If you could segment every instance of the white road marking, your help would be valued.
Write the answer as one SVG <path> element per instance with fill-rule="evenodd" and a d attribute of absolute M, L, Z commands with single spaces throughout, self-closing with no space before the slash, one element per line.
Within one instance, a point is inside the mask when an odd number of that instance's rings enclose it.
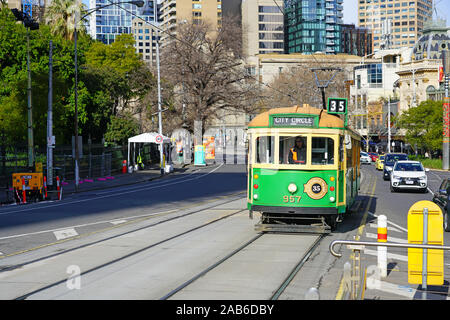
<path fill-rule="evenodd" d="M 416 289 L 414 289 L 408 286 L 404 286 L 388 283 L 390 282 L 383 281 L 379 281 L 379 286 L 376 290 L 398 295 L 406 297 L 412 299 L 414 298 L 416 291 Z M 378 280 L 373 280 L 377 281 L 378 283 Z"/>
<path fill-rule="evenodd" d="M 31 208 L 24 209 L 5 212 L 0 213 L 0 215 L 13 214 L 15 213 L 31 211 L 40 209 L 51 208 L 67 205 L 81 203 L 91 201 L 96 201 L 103 198 L 115 197 L 132 193 L 136 193 L 136 190 L 130 190 L 122 192 L 116 193 L 111 193 L 107 195 L 95 197 L 87 199 L 65 202 L 61 202 L 53 205 L 45 206 L 39 206 Z M 195 177 L 178 182 L 172 183 L 174 182 L 169 182 L 165 184 L 155 186 L 145 187 L 140 188 L 139 191 L 145 191 L 157 188 L 183 183 L 189 181 L 196 180 L 205 177 L 210 174 L 221 168 L 225 164 L 221 164 L 216 168 L 205 174 L 197 177 Z"/>
<path fill-rule="evenodd" d="M 106 223 L 112 223 L 112 221 L 117 221 L 117 218 L 113 220 L 101 221 L 92 223 L 82 224 L 79 225 L 60 228 L 35 232 L 23 234 L 13 235 L 11 236 L 1 237 L 0 240 L 15 238 L 27 236 L 40 234 L 45 233 L 58 231 L 70 228 L 75 228 L 89 226 Z M 169 210 L 155 213 L 142 215 L 127 217 L 127 219 L 131 219 L 144 217 L 156 215 L 164 213 L 168 213 L 173 212 L 178 210 L 176 209 L 172 209 L 174 210 Z"/>
<path fill-rule="evenodd" d="M 405 233 L 404 232 L 403 230 L 400 230 L 394 227 L 389 227 L 388 225 L 387 229 L 388 231 L 392 231 L 401 233 Z M 369 227 L 377 229 L 378 227 L 378 225 L 373 223 L 372 223 L 368 225 L 370 226 Z"/>
<path fill-rule="evenodd" d="M 401 255 L 397 254 L 389 253 L 388 251 L 387 255 L 388 259 L 396 260 L 401 261 L 408 262 L 408 256 Z M 378 256 L 378 252 L 377 250 L 367 249 L 365 248 L 364 250 L 364 254 L 372 255 L 374 256 Z"/>
<path fill-rule="evenodd" d="M 60 240 L 72 237 L 79 235 L 78 234 L 75 230 L 74 228 L 68 228 L 70 229 L 66 229 L 53 232 L 57 240 Z"/>
<path fill-rule="evenodd" d="M 407 229 L 400 226 L 388 220 L 387 219 L 387 223 L 405 232 L 409 232 L 408 231 Z M 375 217 L 376 217 L 380 216 L 371 212 L 369 212 L 367 213 Z"/>
<path fill-rule="evenodd" d="M 408 240 L 394 237 L 392 237 L 388 235 L 388 241 L 392 242 L 401 243 L 408 243 Z M 372 238 L 376 239 L 378 238 L 377 234 L 370 233 L 366 233 L 366 235 L 368 238 Z"/>
<path fill-rule="evenodd" d="M 126 220 L 117 220 L 109 222 L 114 225 L 123 224 L 121 223 L 125 223 L 128 221 Z"/>

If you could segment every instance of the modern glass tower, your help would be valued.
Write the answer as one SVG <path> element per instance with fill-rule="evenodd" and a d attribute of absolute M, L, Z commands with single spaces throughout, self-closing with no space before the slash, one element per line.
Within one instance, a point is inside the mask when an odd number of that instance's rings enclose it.
<path fill-rule="evenodd" d="M 115 5 L 102 9 L 90 15 L 90 23 L 89 34 L 95 39 L 101 41 L 106 44 L 110 44 L 114 42 L 116 36 L 123 33 L 132 34 L 132 21 L 136 16 L 136 15 L 150 23 L 157 23 L 159 18 L 157 0 L 144 0 L 146 4 L 142 8 L 129 4 L 121 4 L 120 7 Z M 109 3 L 109 0 L 90 0 L 89 8 L 95 8 Z"/>
<path fill-rule="evenodd" d="M 285 0 L 285 53 L 297 53 L 312 54 L 318 52 L 323 52 L 329 54 L 335 54 L 340 52 L 340 26 L 343 22 L 343 0 Z"/>

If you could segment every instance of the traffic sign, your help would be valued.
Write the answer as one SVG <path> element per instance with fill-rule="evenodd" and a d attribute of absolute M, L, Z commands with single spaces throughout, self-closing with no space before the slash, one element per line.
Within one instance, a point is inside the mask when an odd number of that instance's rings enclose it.
<path fill-rule="evenodd" d="M 161 144 L 163 141 L 163 136 L 158 134 L 155 139 L 156 143 Z"/>
<path fill-rule="evenodd" d="M 443 245 L 443 217 L 442 212 L 438 205 L 430 201 L 419 201 L 412 205 L 408 212 L 408 243 L 413 244 Z M 443 250 L 424 249 L 428 251 L 424 254 L 423 249 L 408 248 L 408 282 L 411 284 L 425 284 L 423 276 L 426 275 L 426 284 L 433 285 L 443 285 L 444 278 L 443 257 Z M 425 268 L 424 268 L 424 261 L 426 261 Z"/>

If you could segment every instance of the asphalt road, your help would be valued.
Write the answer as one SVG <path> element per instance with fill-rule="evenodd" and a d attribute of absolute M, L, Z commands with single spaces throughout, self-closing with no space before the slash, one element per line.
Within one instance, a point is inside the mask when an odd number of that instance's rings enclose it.
<path fill-rule="evenodd" d="M 60 265 L 67 266 L 75 256 L 84 271 L 120 257 L 133 248 L 142 247 L 188 227 L 186 221 L 193 226 L 198 223 L 203 224 L 236 210 L 245 208 L 246 172 L 244 165 L 231 166 L 212 166 L 137 185 L 68 196 L 62 201 L 7 207 L 0 209 L 0 251 L 3 257 L 0 261 L 0 269 L 67 250 L 80 245 L 110 237 L 110 241 L 100 242 L 96 245 L 76 250 L 67 255 L 58 256 L 41 262 L 54 269 L 58 264 L 51 261 L 60 261 Z M 322 299 L 338 299 L 342 284 L 343 265 L 352 252 L 342 247 L 343 258 L 337 259 L 330 254 L 328 246 L 333 239 L 353 240 L 358 235 L 362 241 L 376 241 L 376 217 L 382 214 L 388 217 L 388 241 L 398 242 L 407 240 L 407 212 L 411 205 L 420 200 L 432 200 L 432 193 L 401 192 L 391 193 L 388 181 L 383 181 L 382 172 L 376 171 L 373 165 L 363 165 L 362 170 L 362 184 L 354 213 L 346 217 L 335 232 L 326 237 L 295 278 L 280 299 L 302 299 L 309 288 L 318 288 Z M 190 238 L 176 240 L 169 245 L 154 249 L 146 256 L 136 255 L 132 264 L 128 259 L 87 276 L 94 282 L 105 277 L 112 277 L 123 269 L 136 281 L 129 289 L 130 298 L 158 299 L 168 289 L 166 280 L 162 280 L 160 274 L 172 269 L 177 276 L 169 278 L 173 287 L 198 272 L 198 268 L 210 265 L 218 256 L 254 235 L 253 225 L 258 221 L 249 219 L 245 210 L 237 216 Z M 406 251 L 389 251 L 389 275 L 378 290 L 367 289 L 366 299 L 415 299 L 420 292 L 418 286 L 408 284 Z M 23 268 L 15 269 L 11 276 L 20 282 L 5 282 L 20 292 L 20 285 L 24 285 L 23 293 L 54 280 L 50 272 L 38 273 L 42 265 L 38 262 Z M 136 266 L 135 271 L 129 271 L 132 266 L 147 258 L 152 259 L 148 264 L 158 266 L 150 276 L 161 285 L 151 296 L 141 288 L 139 279 L 140 269 Z M 212 207 L 221 202 L 222 206 L 199 215 L 195 219 L 185 218 L 157 228 L 134 231 L 137 226 L 152 223 L 193 210 Z M 445 172 L 429 171 L 428 178 L 430 191 L 436 191 L 442 178 L 450 174 Z M 369 249 L 362 252 L 362 261 L 365 266 L 376 265 L 374 250 Z M 449 277 L 445 276 L 445 286 L 432 288 L 440 300 L 447 297 Z M 43 298 L 58 298 L 60 293 L 55 290 L 54 294 L 39 296 Z M 450 245 L 450 233 L 444 233 L 444 245 Z M 66 276 L 66 268 L 57 271 L 60 278 Z M 114 298 L 124 298 L 120 290 L 113 294 Z M 102 291 L 106 298 L 110 292 L 105 284 Z M 445 257 L 445 269 L 449 270 L 450 260 Z M 131 232 L 115 239 L 114 234 L 122 234 L 127 231 Z M 0 277 L 9 277 L 10 272 L 2 272 Z M 172 257 L 177 257 L 187 264 L 174 261 Z M 231 194 L 234 202 L 226 203 Z M 71 297 L 80 298 L 75 290 Z M 95 285 L 95 294 L 101 293 Z M 179 254 L 171 255 L 169 249 Z M 199 256 L 193 260 L 192 254 Z M 232 267 L 230 272 L 237 272 Z"/>
<path fill-rule="evenodd" d="M 199 169 L 195 168 L 184 173 L 171 175 L 159 180 L 111 189 L 88 192 L 67 196 L 60 202 L 45 202 L 35 203 L 24 206 L 17 206 L 1 207 L 0 212 L 0 256 L 14 255 L 22 252 L 36 249 L 74 236 L 98 232 L 109 227 L 118 225 L 157 214 L 166 214 L 201 203 L 211 201 L 226 195 L 245 191 L 247 186 L 245 165 L 226 166 L 216 165 Z"/>

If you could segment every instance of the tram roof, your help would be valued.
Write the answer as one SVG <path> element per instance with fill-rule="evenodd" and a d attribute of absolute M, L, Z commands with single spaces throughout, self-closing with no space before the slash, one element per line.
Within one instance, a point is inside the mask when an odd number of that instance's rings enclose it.
<path fill-rule="evenodd" d="M 249 128 L 254 127 L 270 127 L 270 115 L 279 114 L 285 115 L 289 114 L 296 115 L 294 114 L 305 115 L 319 115 L 319 127 L 326 128 L 344 128 L 344 121 L 338 117 L 328 114 L 326 110 L 312 107 L 307 104 L 303 104 L 303 106 L 296 106 L 280 108 L 274 108 L 260 114 L 247 124 Z"/>

